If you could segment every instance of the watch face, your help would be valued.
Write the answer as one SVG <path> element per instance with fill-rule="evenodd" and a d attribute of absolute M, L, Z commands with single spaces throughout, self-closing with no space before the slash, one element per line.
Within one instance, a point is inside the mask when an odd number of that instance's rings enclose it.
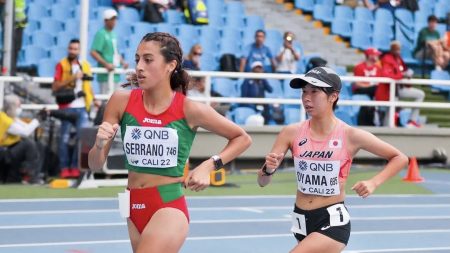
<path fill-rule="evenodd" d="M 223 165 L 223 164 L 220 157 L 216 155 L 215 155 L 213 156 L 212 157 L 212 158 L 214 162 L 215 168 L 216 170 L 221 168 Z"/>

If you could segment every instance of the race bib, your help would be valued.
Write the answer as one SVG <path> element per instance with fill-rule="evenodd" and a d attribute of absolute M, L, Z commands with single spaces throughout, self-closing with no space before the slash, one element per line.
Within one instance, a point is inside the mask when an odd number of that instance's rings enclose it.
<path fill-rule="evenodd" d="M 123 139 L 124 149 L 128 163 L 134 166 L 153 168 L 164 168 L 177 166 L 178 148 L 178 139 L 177 130 L 171 128 L 153 127 L 127 126 L 124 138 Z"/>
<path fill-rule="evenodd" d="M 347 224 L 350 220 L 350 216 L 346 208 L 343 204 L 337 204 L 327 208 L 327 210 L 330 216 L 330 225 L 331 227 L 336 226 L 342 226 Z"/>
<path fill-rule="evenodd" d="M 306 236 L 307 235 L 306 224 L 305 216 L 304 215 L 293 212 L 292 215 L 292 223 L 291 232 L 299 234 Z"/>
<path fill-rule="evenodd" d="M 315 195 L 328 196 L 339 195 L 340 193 L 339 181 L 338 179 L 340 168 L 340 161 L 325 161 L 307 160 L 294 157 L 294 164 L 296 171 L 296 177 L 299 191 L 306 194 L 311 194 Z"/>
<path fill-rule="evenodd" d="M 130 215 L 130 191 L 126 189 L 125 192 L 121 193 L 118 193 L 119 209 L 120 214 L 122 218 L 128 218 Z"/>

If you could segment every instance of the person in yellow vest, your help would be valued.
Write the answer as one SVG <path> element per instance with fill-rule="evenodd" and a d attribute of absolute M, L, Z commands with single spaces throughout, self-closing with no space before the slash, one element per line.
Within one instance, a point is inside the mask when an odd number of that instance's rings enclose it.
<path fill-rule="evenodd" d="M 78 153 L 76 143 L 72 154 L 69 154 L 69 147 L 67 144 L 70 138 L 71 126 L 76 127 L 76 135 L 75 137 L 78 143 L 78 136 L 81 128 L 88 126 L 88 113 L 93 105 L 94 95 L 91 85 L 92 76 L 91 67 L 87 61 L 79 61 L 80 43 L 78 39 L 73 39 L 69 42 L 68 51 L 68 56 L 60 60 L 55 69 L 54 81 L 52 88 L 60 111 L 70 114 L 77 114 L 77 119 L 75 124 L 68 120 L 61 120 L 61 130 L 58 148 L 60 160 L 60 176 L 63 178 L 77 178 L 80 174 L 78 167 Z"/>
<path fill-rule="evenodd" d="M 23 32 L 27 24 L 27 17 L 26 13 L 27 5 L 26 0 L 14 0 L 14 18 L 13 45 L 12 43 L 13 48 L 13 52 L 11 62 L 11 67 L 10 71 L 11 75 L 15 75 L 17 68 L 16 69 L 18 58 L 19 52 L 22 47 L 23 36 Z"/>
<path fill-rule="evenodd" d="M 189 0 L 185 1 L 185 7 L 184 12 L 185 16 L 189 23 L 196 25 L 206 25 L 210 22 L 209 21 L 206 2 L 202 0 Z"/>
<path fill-rule="evenodd" d="M 6 182 L 21 182 L 25 184 L 31 183 L 34 184 L 44 184 L 40 173 L 39 158 L 39 153 L 35 142 L 27 137 L 29 137 L 39 125 L 39 121 L 35 119 L 28 123 L 24 122 L 18 117 L 22 112 L 20 100 L 16 95 L 7 95 L 4 99 L 4 108 L 0 112 L 0 147 L 5 148 L 6 150 L 6 159 L 8 162 L 8 168 L 1 168 L 7 170 L 5 178 Z"/>

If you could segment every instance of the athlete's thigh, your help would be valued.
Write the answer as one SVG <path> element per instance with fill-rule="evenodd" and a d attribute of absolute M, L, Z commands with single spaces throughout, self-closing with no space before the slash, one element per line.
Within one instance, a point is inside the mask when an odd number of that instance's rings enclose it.
<path fill-rule="evenodd" d="M 300 242 L 290 253 L 322 253 L 326 252 L 327 253 L 339 253 L 345 248 L 344 244 L 322 234 L 315 232 L 313 232 Z"/>
<path fill-rule="evenodd" d="M 138 244 L 139 244 L 140 236 L 140 235 L 136 227 L 130 219 L 128 217 L 127 221 L 128 227 L 128 231 L 132 248 L 133 252 L 136 252 Z"/>
<path fill-rule="evenodd" d="M 187 236 L 189 228 L 188 220 L 183 212 L 175 208 L 167 208 L 167 207 L 159 210 L 154 214 L 142 233 L 140 238 L 138 247 L 136 253 L 175 253 L 179 251 Z"/>

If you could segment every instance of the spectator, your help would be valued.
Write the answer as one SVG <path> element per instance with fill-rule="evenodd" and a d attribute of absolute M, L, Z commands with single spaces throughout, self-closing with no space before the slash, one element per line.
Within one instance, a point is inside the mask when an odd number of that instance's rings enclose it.
<path fill-rule="evenodd" d="M 446 52 L 450 52 L 450 30 L 448 30 L 444 35 L 442 39 L 443 47 Z M 450 18 L 449 16 L 449 20 L 450 22 Z M 450 25 L 448 25 L 449 27 L 450 29 Z"/>
<path fill-rule="evenodd" d="M 192 46 L 189 53 L 182 63 L 183 68 L 190 70 L 200 70 L 200 58 L 202 55 L 202 48 L 200 44 L 196 44 Z"/>
<path fill-rule="evenodd" d="M 183 7 L 182 2 L 181 0 L 147 0 L 145 4 L 144 9 L 143 21 L 146 21 L 152 23 L 160 23 L 164 21 L 163 16 L 163 14 L 166 10 L 171 9 L 175 9 L 179 11 L 182 11 Z"/>
<path fill-rule="evenodd" d="M 189 97 L 200 97 L 204 98 L 208 96 L 206 95 L 205 90 L 205 78 L 203 77 L 193 77 L 190 82 L 190 86 L 187 92 L 187 93 Z M 228 104 L 223 104 L 215 102 L 211 102 L 210 105 L 218 112 L 222 115 L 225 116 L 229 109 L 230 109 L 230 105 Z M 211 96 L 221 97 L 222 95 L 218 93 L 211 90 Z"/>
<path fill-rule="evenodd" d="M 363 0 L 363 5 L 371 10 L 374 10 L 378 8 L 384 8 L 394 12 L 398 5 L 399 6 L 401 4 L 401 0 Z"/>
<path fill-rule="evenodd" d="M 121 66 L 125 69 L 128 68 L 128 64 L 118 52 L 117 44 L 117 36 L 113 29 L 116 24 L 117 12 L 113 9 L 108 9 L 103 12 L 103 15 L 105 26 L 96 33 L 92 45 L 91 50 L 91 54 L 94 59 L 98 62 L 98 66 L 106 68 L 109 72 L 113 71 L 117 67 Z M 108 74 L 98 74 L 97 76 L 99 85 L 101 90 L 101 94 L 109 94 L 113 92 L 112 90 L 109 90 L 108 79 Z M 114 76 L 114 83 L 117 85 L 120 79 L 120 75 L 116 74 Z"/>
<path fill-rule="evenodd" d="M 131 7 L 137 9 L 139 12 L 141 9 L 141 1 L 139 0 L 112 0 L 112 5 L 113 3 L 114 8 L 118 10 L 125 7 Z"/>
<path fill-rule="evenodd" d="M 399 4 L 399 8 L 404 8 L 412 12 L 419 10 L 418 0 L 401 0 L 401 2 Z"/>
<path fill-rule="evenodd" d="M 356 65 L 354 69 L 354 76 L 377 77 L 381 77 L 381 68 L 378 61 L 381 54 L 381 52 L 375 48 L 369 48 L 363 52 L 365 53 L 366 60 Z M 352 84 L 352 88 L 353 94 L 366 94 L 372 99 L 374 98 L 377 86 L 377 83 L 364 81 L 357 81 Z"/>
<path fill-rule="evenodd" d="M 445 69 L 448 65 L 450 56 L 448 52 L 444 50 L 443 46 L 440 40 L 440 34 L 436 29 L 438 21 L 437 17 L 431 14 L 428 18 L 428 26 L 420 30 L 418 36 L 417 43 L 416 47 L 413 52 L 415 58 L 421 61 L 425 59 L 432 59 L 434 63 L 437 70 Z"/>
<path fill-rule="evenodd" d="M 14 30 L 12 47 L 13 47 L 10 72 L 11 76 L 16 74 L 16 69 L 19 51 L 21 50 L 23 38 L 23 32 L 27 24 L 26 7 L 26 0 L 15 0 L 14 5 L 15 11 L 14 16 L 15 20 L 14 21 Z"/>
<path fill-rule="evenodd" d="M 207 5 L 206 5 L 205 1 L 201 0 L 191 0 L 187 1 L 184 1 L 185 4 L 184 9 L 184 14 L 186 18 L 187 22 L 196 25 L 207 25 L 209 22 Z"/>
<path fill-rule="evenodd" d="M 277 67 L 277 72 L 280 73 L 289 73 L 293 74 L 297 73 L 297 61 L 300 60 L 300 54 L 299 50 L 294 47 L 293 42 L 295 38 L 294 34 L 291 32 L 285 32 L 283 38 L 284 36 L 284 42 L 280 49 L 280 50 L 276 58 L 278 64 Z"/>
<path fill-rule="evenodd" d="M 39 125 L 38 120 L 34 119 L 27 123 L 21 120 L 19 117 L 22 111 L 19 97 L 12 95 L 7 95 L 4 99 L 4 106 L 3 111 L 0 111 L 0 147 L 7 148 L 6 158 L 9 162 L 10 167 L 5 178 L 7 182 L 22 182 L 24 184 L 43 184 L 40 168 L 39 153 L 35 142 L 28 138 Z"/>
<path fill-rule="evenodd" d="M 379 64 L 379 57 L 382 53 L 375 48 L 368 48 L 364 52 L 366 59 L 362 62 L 355 66 L 354 71 L 354 76 L 374 77 L 378 77 L 382 76 L 382 70 Z M 353 94 L 364 94 L 369 96 L 373 101 L 378 83 L 374 82 L 361 81 L 357 81 L 352 84 L 352 88 Z M 375 111 L 374 107 L 362 106 L 361 105 L 357 121 L 359 125 L 374 126 L 374 121 Z"/>
<path fill-rule="evenodd" d="M 247 46 L 242 55 L 243 55 L 240 62 L 240 69 L 239 67 L 240 72 L 246 71 L 247 73 L 253 69 L 251 67 L 254 62 L 258 61 L 262 63 L 264 67 L 265 72 L 275 72 L 275 63 L 270 49 L 264 44 L 265 40 L 265 36 L 266 34 L 264 30 L 257 30 L 255 33 L 255 42 Z"/>
<path fill-rule="evenodd" d="M 145 21 L 151 23 L 160 23 L 164 21 L 162 13 L 165 11 L 164 6 L 161 5 L 157 3 L 159 1 L 147 0 L 145 4 L 143 16 L 143 21 Z"/>
<path fill-rule="evenodd" d="M 92 75 L 90 66 L 87 61 L 79 61 L 80 45 L 79 40 L 74 39 L 69 42 L 68 51 L 68 56 L 64 58 L 57 64 L 55 72 L 54 81 L 52 88 L 56 97 L 57 102 L 61 111 L 68 114 L 76 114 L 78 119 L 74 122 L 67 120 L 61 120 L 61 130 L 59 142 L 58 152 L 60 156 L 60 177 L 65 178 L 71 177 L 75 178 L 79 176 L 80 172 L 78 168 L 78 154 L 76 145 L 70 156 L 68 143 L 70 136 L 70 131 L 72 126 L 76 128 L 76 134 L 75 138 L 78 142 L 78 138 L 81 128 L 88 126 L 88 112 L 92 105 L 94 97 L 91 85 Z M 64 94 L 72 94 L 71 98 Z M 59 96 L 59 94 L 64 96 Z"/>
<path fill-rule="evenodd" d="M 384 76 L 392 78 L 398 80 L 405 78 L 411 78 L 413 74 L 413 71 L 407 67 L 402 58 L 400 54 L 401 50 L 401 44 L 397 41 L 393 41 L 390 46 L 390 51 L 382 56 L 381 59 L 382 67 Z M 416 102 L 421 102 L 424 100 L 425 94 L 421 89 L 415 88 L 410 85 L 399 85 L 395 88 L 398 88 L 398 97 L 402 99 L 403 98 L 412 98 Z M 389 84 L 379 84 L 376 94 L 377 100 L 389 101 Z M 409 120 L 406 126 L 411 128 L 420 126 L 417 122 L 419 115 L 419 108 L 412 108 L 412 112 Z"/>
<path fill-rule="evenodd" d="M 336 0 L 336 4 L 350 6 L 348 7 L 354 8 L 358 6 L 359 4 L 359 0 Z"/>
<path fill-rule="evenodd" d="M 258 98 L 264 98 L 266 91 L 270 93 L 274 90 L 273 89 L 268 82 L 264 79 L 246 79 L 241 87 L 241 97 Z M 262 62 L 258 61 L 252 62 L 251 68 L 254 73 L 264 73 Z M 268 104 L 262 104 L 263 108 L 262 115 L 265 120 L 265 124 L 269 123 L 270 117 L 270 110 Z M 245 104 L 244 106 L 249 106 L 256 110 L 258 105 L 253 105 Z"/>

